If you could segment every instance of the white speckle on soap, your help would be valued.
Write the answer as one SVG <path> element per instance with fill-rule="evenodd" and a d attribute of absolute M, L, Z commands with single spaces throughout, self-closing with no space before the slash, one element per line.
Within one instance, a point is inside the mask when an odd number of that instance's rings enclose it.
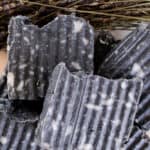
<path fill-rule="evenodd" d="M 118 54 L 118 50 L 114 51 L 115 54 L 117 55 Z"/>
<path fill-rule="evenodd" d="M 122 141 L 121 138 L 117 138 L 115 139 L 116 143 L 116 144 L 120 145 Z"/>
<path fill-rule="evenodd" d="M 20 33 L 16 33 L 15 36 L 16 37 L 20 37 L 22 35 Z"/>
<path fill-rule="evenodd" d="M 42 66 L 40 69 L 41 72 L 44 72 L 44 68 Z"/>
<path fill-rule="evenodd" d="M 9 53 L 10 49 L 10 46 L 8 44 L 7 46 L 7 50 Z"/>
<path fill-rule="evenodd" d="M 19 69 L 23 69 L 28 66 L 25 64 L 21 64 L 19 67 Z"/>
<path fill-rule="evenodd" d="M 79 146 L 79 150 L 93 150 L 93 148 L 92 144 L 84 144 Z"/>
<path fill-rule="evenodd" d="M 95 100 L 97 96 L 97 94 L 92 94 L 91 97 L 92 100 Z"/>
<path fill-rule="evenodd" d="M 13 73 L 12 72 L 8 72 L 7 77 L 7 83 L 9 87 L 13 87 L 14 85 L 14 80 L 15 78 Z"/>
<path fill-rule="evenodd" d="M 135 63 L 132 68 L 131 73 L 132 75 L 136 75 L 138 77 L 143 78 L 145 74 L 144 73 L 144 72 L 141 67 L 138 63 Z"/>
<path fill-rule="evenodd" d="M 66 40 L 61 40 L 60 43 L 62 44 L 66 43 Z"/>
<path fill-rule="evenodd" d="M 134 101 L 135 100 L 134 95 L 131 91 L 130 93 L 129 91 L 128 96 L 130 100 L 130 101 Z"/>
<path fill-rule="evenodd" d="M 96 105 L 88 103 L 89 104 L 85 104 L 85 106 L 86 108 L 94 110 L 99 111 L 101 107 L 98 105 Z"/>
<path fill-rule="evenodd" d="M 112 123 L 116 126 L 120 125 L 120 120 L 111 120 Z"/>
<path fill-rule="evenodd" d="M 66 129 L 65 134 L 65 136 L 67 136 L 71 134 L 72 132 L 72 126 L 68 126 Z"/>
<path fill-rule="evenodd" d="M 8 142 L 6 137 L 2 136 L 0 138 L 0 143 L 3 145 L 8 143 L 6 142 Z"/>
<path fill-rule="evenodd" d="M 35 48 L 38 50 L 40 46 L 37 44 L 36 43 Z"/>
<path fill-rule="evenodd" d="M 34 55 L 35 51 L 34 49 L 31 49 L 31 55 Z"/>
<path fill-rule="evenodd" d="M 28 46 L 30 43 L 30 39 L 29 41 L 28 37 L 25 37 L 23 38 L 24 40 L 27 44 Z"/>
<path fill-rule="evenodd" d="M 58 129 L 58 124 L 54 119 L 52 122 L 52 127 L 54 131 L 57 131 Z"/>
<path fill-rule="evenodd" d="M 104 93 L 100 93 L 100 96 L 104 99 L 108 96 Z"/>
<path fill-rule="evenodd" d="M 69 53 L 73 52 L 72 51 L 71 47 L 70 49 L 69 47 Z"/>
<path fill-rule="evenodd" d="M 125 105 L 126 107 L 130 109 L 132 107 L 132 103 L 131 102 L 127 102 Z"/>
<path fill-rule="evenodd" d="M 62 118 L 62 114 L 59 113 L 57 117 L 57 121 L 60 121 Z"/>
<path fill-rule="evenodd" d="M 29 73 L 31 76 L 34 75 L 34 71 L 29 71 Z"/>
<path fill-rule="evenodd" d="M 30 146 L 31 144 L 31 148 L 32 147 L 36 146 L 36 143 L 35 142 L 31 142 Z"/>
<path fill-rule="evenodd" d="M 149 139 L 150 137 L 150 130 L 149 130 L 147 131 L 146 132 L 147 137 L 148 136 Z"/>
<path fill-rule="evenodd" d="M 24 81 L 21 81 L 18 85 L 16 90 L 18 91 L 22 91 L 24 86 Z"/>
<path fill-rule="evenodd" d="M 106 42 L 104 40 L 100 39 L 99 38 L 99 42 L 102 44 L 106 44 Z"/>
<path fill-rule="evenodd" d="M 29 29 L 27 27 L 23 27 L 23 30 L 26 31 Z"/>
<path fill-rule="evenodd" d="M 91 54 L 89 54 L 88 57 L 89 59 L 93 59 L 93 55 Z"/>
<path fill-rule="evenodd" d="M 71 64 L 75 69 L 80 70 L 81 70 L 81 67 L 79 63 L 77 62 L 72 62 Z"/>
<path fill-rule="evenodd" d="M 124 89 L 128 88 L 127 87 L 127 84 L 124 80 L 121 84 L 121 88 Z"/>
<path fill-rule="evenodd" d="M 42 148 L 42 149 L 49 150 L 50 150 L 50 145 L 47 143 L 45 142 L 41 144 Z"/>
<path fill-rule="evenodd" d="M 109 106 L 113 104 L 114 103 L 114 99 L 113 98 L 109 98 L 109 99 L 103 101 L 102 104 L 103 105 Z"/>
<path fill-rule="evenodd" d="M 85 38 L 82 39 L 85 46 L 87 46 L 89 42 L 89 40 Z"/>
<path fill-rule="evenodd" d="M 79 33 L 82 29 L 84 24 L 82 23 L 84 22 L 78 21 L 74 21 L 73 25 L 74 23 L 74 31 L 73 29 L 74 33 Z"/>
<path fill-rule="evenodd" d="M 81 54 L 85 55 L 87 53 L 85 52 L 87 51 L 83 50 L 82 49 Z"/>

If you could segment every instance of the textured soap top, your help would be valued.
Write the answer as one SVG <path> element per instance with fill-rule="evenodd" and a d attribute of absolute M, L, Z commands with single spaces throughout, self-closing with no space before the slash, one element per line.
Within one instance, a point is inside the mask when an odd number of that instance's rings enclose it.
<path fill-rule="evenodd" d="M 127 36 L 119 45 L 111 51 L 105 60 L 99 68 L 99 74 L 111 78 L 130 78 L 134 76 L 138 77 L 144 80 L 144 86 L 143 93 L 141 97 L 139 107 L 136 118 L 136 122 L 146 129 L 150 129 L 150 106 L 149 108 L 150 102 L 150 68 L 150 30 L 147 28 L 142 28 L 140 27 Z"/>
<path fill-rule="evenodd" d="M 133 121 L 137 107 L 139 97 L 141 93 L 142 87 L 142 82 L 137 79 L 127 80 L 123 79 L 117 80 L 111 80 L 98 76 L 90 75 L 86 75 L 79 77 L 70 73 L 63 63 L 60 63 L 54 70 L 52 74 L 51 83 L 46 95 L 46 98 L 44 104 L 43 111 L 41 114 L 40 121 L 38 125 L 37 134 L 38 139 L 41 145 L 47 145 L 47 147 L 51 149 L 55 149 L 59 148 L 72 150 L 77 149 L 81 150 L 85 148 L 90 148 L 96 150 L 102 150 L 106 149 L 113 150 L 118 150 L 123 142 L 127 140 L 129 136 L 133 123 Z"/>
<path fill-rule="evenodd" d="M 44 97 L 48 84 L 48 78 L 56 65 L 60 62 L 64 61 L 71 72 L 82 71 L 89 73 L 93 73 L 93 64 L 94 42 L 94 33 L 93 29 L 84 19 L 71 15 L 67 16 L 63 15 L 57 17 L 51 22 L 41 28 L 31 24 L 28 18 L 21 16 L 13 17 L 10 22 L 9 26 L 8 47 L 9 54 L 8 61 L 8 73 L 7 77 L 8 93 L 9 99 L 32 100 L 36 100 L 40 97 Z"/>

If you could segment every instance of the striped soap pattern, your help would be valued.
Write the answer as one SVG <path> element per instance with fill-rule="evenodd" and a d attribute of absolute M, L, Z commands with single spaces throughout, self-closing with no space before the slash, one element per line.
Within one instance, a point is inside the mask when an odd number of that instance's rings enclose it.
<path fill-rule="evenodd" d="M 124 150 L 150 150 L 150 133 L 148 138 L 148 134 L 144 131 L 138 128 L 139 127 L 134 127 L 130 138 L 128 142 L 127 143 L 126 145 L 125 143 Z"/>
<path fill-rule="evenodd" d="M 99 74 L 110 78 L 119 78 L 121 77 L 130 78 L 134 76 L 138 77 L 144 80 L 144 87 L 136 117 L 136 121 L 142 128 L 146 129 L 150 129 L 150 106 L 149 108 L 150 102 L 150 68 L 150 41 L 149 43 L 150 36 L 150 32 L 149 28 L 146 28 L 142 27 L 144 28 L 139 28 L 135 30 L 130 34 L 115 48 L 111 51 L 105 60 L 99 68 Z"/>
<path fill-rule="evenodd" d="M 32 100 L 38 100 L 38 98 L 44 97 L 48 86 L 48 78 L 54 68 L 58 63 L 62 61 L 66 63 L 71 72 L 82 71 L 89 73 L 93 73 L 93 64 L 94 42 L 94 33 L 93 29 L 84 19 L 77 17 L 73 15 L 61 15 L 56 18 L 51 22 L 41 28 L 39 28 L 31 23 L 27 17 L 19 16 L 12 18 L 9 25 L 8 47 L 7 50 L 9 51 L 8 64 L 8 76 L 7 74 L 8 95 L 9 99 Z"/>
<path fill-rule="evenodd" d="M 42 146 L 46 144 L 49 149 L 61 149 L 59 148 L 66 150 L 69 145 L 69 139 L 70 139 L 73 132 L 75 123 L 76 121 L 76 117 L 78 113 L 81 101 L 81 93 L 83 90 L 83 82 L 80 78 L 76 76 L 71 74 L 66 68 L 64 63 L 61 63 L 54 69 L 50 83 L 51 83 L 49 88 L 48 88 L 44 104 L 43 110 L 41 114 L 40 121 L 38 124 L 37 132 L 37 136 Z"/>
<path fill-rule="evenodd" d="M 36 122 L 35 124 L 24 124 L 18 123 L 13 120 L 9 120 L 6 114 L 1 113 L 0 116 L 0 149 L 3 150 L 42 150 L 38 145 L 36 142 L 35 135 Z"/>
<path fill-rule="evenodd" d="M 41 114 L 40 121 L 38 125 L 37 133 L 38 139 L 41 145 L 46 145 L 50 149 L 56 149 L 81 150 L 88 148 L 92 150 L 105 150 L 103 149 L 112 150 L 118 150 L 124 142 L 128 139 L 133 123 L 133 121 L 137 107 L 139 97 L 142 90 L 142 84 L 141 80 L 137 79 L 127 80 L 123 79 L 117 80 L 110 80 L 99 76 L 87 75 L 79 77 L 72 74 L 67 69 L 64 64 L 59 64 L 55 69 L 52 76 L 50 86 L 47 92 L 46 98 L 44 104 L 43 111 Z"/>

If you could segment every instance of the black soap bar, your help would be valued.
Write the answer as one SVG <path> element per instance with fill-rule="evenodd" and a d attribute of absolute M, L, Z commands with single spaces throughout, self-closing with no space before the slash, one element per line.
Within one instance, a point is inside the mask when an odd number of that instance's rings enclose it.
<path fill-rule="evenodd" d="M 41 28 L 31 24 L 27 17 L 18 16 L 12 18 L 9 25 L 8 48 L 9 54 L 8 61 L 8 72 L 7 79 L 8 91 L 8 95 L 9 99 L 32 100 L 38 100 L 39 96 L 41 98 L 45 96 L 45 94 L 48 84 L 48 79 L 52 71 L 56 65 L 60 62 L 64 61 L 67 65 L 71 72 L 82 71 L 89 73 L 93 73 L 93 64 L 94 42 L 94 33 L 93 29 L 84 19 L 77 17 L 73 15 L 61 15 L 56 18 L 51 22 Z"/>
<path fill-rule="evenodd" d="M 3 150 L 41 150 L 41 149 L 36 142 L 35 131 L 36 127 L 36 123 L 33 124 L 29 123 L 18 123 L 11 119 L 11 120 L 8 118 L 6 114 L 0 113 L 0 129 L 1 127 L 0 134 L 0 149 Z"/>
<path fill-rule="evenodd" d="M 64 64 L 59 64 L 55 69 L 52 76 L 50 86 L 47 92 L 46 98 L 44 104 L 43 111 L 41 114 L 40 121 L 38 125 L 37 133 L 38 139 L 41 145 L 46 143 L 49 149 L 59 149 L 59 148 L 72 150 L 76 149 L 80 149 L 89 148 L 96 150 L 105 150 L 107 147 L 109 150 L 113 150 L 112 147 L 116 150 L 121 146 L 122 142 L 128 139 L 133 123 L 138 102 L 142 89 L 142 84 L 141 80 L 137 79 L 127 80 L 123 79 L 119 80 L 110 80 L 102 77 L 90 75 L 82 75 L 81 77 L 71 74 L 65 66 Z"/>
<path fill-rule="evenodd" d="M 41 146 L 45 145 L 45 143 L 46 143 L 49 149 L 58 149 L 60 148 L 64 150 L 69 146 L 70 139 L 72 134 L 73 134 L 74 126 L 76 119 L 80 106 L 82 98 L 81 95 L 84 89 L 83 86 L 84 85 L 86 81 L 84 81 L 77 76 L 70 73 L 65 66 L 66 65 L 62 63 L 58 65 L 57 65 L 52 74 L 52 76 L 50 82 L 51 83 L 47 91 L 46 98 L 45 98 L 43 110 L 41 114 L 40 121 L 38 125 L 37 132 L 37 136 L 40 142 Z"/>
<path fill-rule="evenodd" d="M 127 36 L 118 46 L 111 51 L 105 60 L 99 68 L 99 75 L 102 75 L 111 78 L 125 78 L 138 77 L 144 80 L 144 87 L 136 117 L 136 122 L 146 129 L 150 129 L 150 100 L 150 68 L 150 32 L 149 28 L 140 27 Z"/>
<path fill-rule="evenodd" d="M 82 98 L 82 105 L 80 109 L 76 126 L 72 140 L 72 149 L 81 149 L 106 150 L 119 150 L 123 143 L 128 140 L 133 124 L 139 98 L 142 91 L 142 83 L 138 79 L 124 80 L 126 79 L 114 80 L 110 80 L 102 77 L 96 76 L 89 76 L 87 79 L 87 84 L 85 88 L 84 94 Z"/>
<path fill-rule="evenodd" d="M 126 150 L 150 150 L 150 134 L 148 135 L 149 134 L 144 131 L 136 127 L 134 127 L 130 138 L 128 142 L 125 144 L 123 149 Z"/>

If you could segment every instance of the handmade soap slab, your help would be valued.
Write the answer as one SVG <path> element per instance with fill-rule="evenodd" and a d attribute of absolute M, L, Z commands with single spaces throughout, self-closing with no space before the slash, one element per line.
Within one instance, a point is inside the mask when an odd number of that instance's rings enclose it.
<path fill-rule="evenodd" d="M 76 126 L 72 139 L 72 150 L 76 149 L 78 150 L 82 149 L 99 150 L 120 150 L 121 145 L 128 140 L 133 123 L 136 111 L 139 98 L 142 90 L 142 86 L 141 82 L 136 79 L 127 80 L 123 79 L 117 80 L 109 80 L 105 78 L 97 76 L 89 76 L 87 79 L 86 91 L 82 99 L 83 103 L 80 109 Z"/>
<path fill-rule="evenodd" d="M 133 123 L 138 102 L 142 89 L 142 84 L 141 80 L 137 79 L 125 80 L 126 79 L 114 80 L 110 80 L 99 76 L 87 75 L 77 76 L 70 73 L 63 63 L 60 63 L 55 69 L 52 75 L 51 79 L 51 83 L 46 95 L 46 97 L 37 130 L 37 136 L 40 144 L 42 145 L 46 144 L 49 149 L 55 149 L 70 150 L 91 148 L 91 150 L 114 150 L 118 150 L 123 142 L 127 140 L 129 136 Z"/>
<path fill-rule="evenodd" d="M 37 132 L 37 136 L 41 145 L 41 146 L 46 145 L 50 149 L 59 149 L 66 150 L 69 145 L 70 139 L 73 133 L 74 127 L 76 120 L 77 115 L 80 107 L 82 98 L 81 95 L 83 91 L 84 90 L 83 85 L 87 81 L 84 81 L 80 78 L 77 76 L 70 73 L 67 69 L 64 63 L 60 63 L 62 64 L 57 65 L 52 74 L 52 76 L 50 82 L 51 83 L 49 88 L 48 88 L 44 104 L 43 110 L 41 114 L 40 121 L 38 124 Z"/>
<path fill-rule="evenodd" d="M 136 118 L 136 122 L 145 129 L 150 129 L 150 78 L 150 32 L 149 28 L 140 27 L 127 36 L 117 47 L 112 50 L 99 68 L 99 74 L 110 78 L 119 78 L 121 77 L 130 78 L 134 76 L 138 77 L 144 80 L 144 86 L 143 93 L 141 97 L 139 106 Z"/>
<path fill-rule="evenodd" d="M 38 145 L 36 142 L 35 135 L 36 123 L 32 124 L 30 123 L 28 124 L 18 123 L 13 120 L 9 120 L 6 114 L 0 113 L 0 147 L 1 150 L 42 150 Z"/>
<path fill-rule="evenodd" d="M 130 138 L 129 140 L 125 145 L 123 149 L 124 150 L 150 150 L 150 134 L 145 132 L 145 131 L 142 130 L 136 127 L 134 127 Z"/>
<path fill-rule="evenodd" d="M 27 17 L 19 16 L 12 18 L 9 25 L 8 48 L 9 54 L 8 61 L 8 73 L 7 77 L 8 93 L 9 99 L 32 100 L 36 100 L 40 97 L 44 97 L 48 84 L 48 79 L 51 73 L 54 68 L 59 62 L 64 61 L 71 72 L 82 71 L 89 73 L 93 73 L 94 37 L 94 33 L 93 29 L 84 19 L 77 17 L 73 15 L 61 15 L 56 18 L 51 22 L 41 28 L 39 28 L 31 23 Z"/>

